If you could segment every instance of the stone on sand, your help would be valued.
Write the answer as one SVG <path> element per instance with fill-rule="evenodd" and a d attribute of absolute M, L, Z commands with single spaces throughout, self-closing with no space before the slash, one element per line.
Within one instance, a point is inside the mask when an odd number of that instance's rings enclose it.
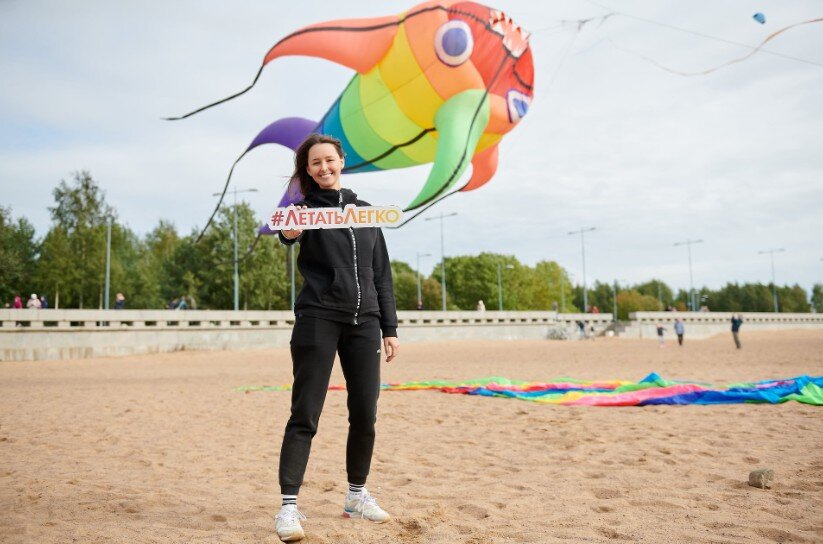
<path fill-rule="evenodd" d="M 774 478 L 774 471 L 771 469 L 765 468 L 763 469 L 758 469 L 750 472 L 748 482 L 750 486 L 766 489 L 767 488 L 771 488 Z"/>

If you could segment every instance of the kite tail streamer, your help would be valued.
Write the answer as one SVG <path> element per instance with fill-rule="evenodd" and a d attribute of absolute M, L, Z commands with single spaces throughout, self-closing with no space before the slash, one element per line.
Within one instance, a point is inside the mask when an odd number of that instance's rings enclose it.
<path fill-rule="evenodd" d="M 254 240 L 242 257 L 238 257 L 237 261 L 238 265 L 243 263 L 246 259 L 250 257 L 254 250 L 257 244 L 261 237 L 265 233 L 259 232 L 258 233 Z M 233 263 L 235 261 L 232 259 L 228 259 L 230 260 L 218 261 L 215 266 L 221 266 L 227 264 Z"/>
<path fill-rule="evenodd" d="M 235 168 L 238 163 L 249 150 L 245 150 L 234 162 L 231 167 L 218 202 L 215 207 L 205 226 L 203 228 L 195 241 L 195 244 L 199 242 L 203 237 L 211 224 L 219 209 L 224 199 L 231 181 L 232 174 Z"/>
<path fill-rule="evenodd" d="M 211 224 L 223 201 L 227 192 L 235 167 L 244 156 L 253 149 L 261 145 L 272 143 L 277 143 L 295 151 L 317 124 L 316 122 L 307 119 L 296 117 L 291 117 L 278 120 L 270 124 L 259 133 L 244 152 L 233 163 L 228 175 L 219 200 L 209 219 L 197 238 L 195 244 L 200 241 Z"/>
<path fill-rule="evenodd" d="M 172 121 L 185 119 L 205 110 L 231 100 L 244 94 L 253 88 L 259 79 L 266 64 L 263 64 L 260 68 L 251 84 L 243 90 L 232 95 L 197 109 L 181 116 L 175 117 L 168 117 L 162 118 L 163 120 Z"/>
<path fill-rule="evenodd" d="M 418 210 L 415 214 L 409 217 L 404 215 L 404 220 L 399 225 L 393 226 L 387 226 L 382 228 L 395 229 L 400 228 L 407 224 L 426 211 L 430 208 L 449 197 L 461 191 L 459 190 L 455 190 L 432 201 L 420 208 Z M 416 208 L 408 208 L 403 210 L 405 212 L 414 210 Z"/>
<path fill-rule="evenodd" d="M 267 64 L 276 58 L 293 55 L 301 55 L 325 58 L 356 70 L 362 73 L 371 68 L 385 53 L 390 46 L 394 35 L 394 29 L 401 21 L 396 15 L 386 17 L 343 20 L 311 25 L 296 31 L 277 42 L 267 53 L 252 83 L 242 91 L 197 109 L 181 116 L 163 118 L 172 121 L 181 120 L 243 95 L 255 86 Z M 311 35 L 319 32 L 338 33 L 339 47 L 329 47 L 327 42 L 315 42 Z"/>

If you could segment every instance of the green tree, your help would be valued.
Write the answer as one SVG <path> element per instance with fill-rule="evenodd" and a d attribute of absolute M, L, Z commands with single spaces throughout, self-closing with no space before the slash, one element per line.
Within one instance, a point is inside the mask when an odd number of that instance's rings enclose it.
<path fill-rule="evenodd" d="M 613 294 L 611 285 L 605 283 L 595 282 L 595 284 L 587 286 L 589 309 L 595 306 L 602 312 L 608 312 L 612 305 L 612 300 Z M 585 300 L 583 296 L 583 285 L 575 285 L 572 289 L 572 301 L 576 311 L 580 312 L 584 311 L 585 304 Z"/>
<path fill-rule="evenodd" d="M 800 285 L 796 284 L 791 287 L 787 286 L 777 287 L 778 301 L 778 308 L 780 312 L 793 313 L 807 313 L 810 309 L 810 305 L 807 293 Z"/>
<path fill-rule="evenodd" d="M 401 261 L 392 261 L 391 265 L 393 280 L 393 285 L 397 310 L 417 310 L 417 279 L 414 271 L 410 265 Z M 436 310 L 442 308 L 441 284 L 433 278 L 421 278 L 421 292 L 424 310 Z"/>
<path fill-rule="evenodd" d="M 111 285 L 109 307 L 113 308 L 115 295 L 119 292 L 123 293 L 126 298 L 127 308 L 157 308 L 162 306 L 161 299 L 159 295 L 162 278 L 158 273 L 157 269 L 150 266 L 151 256 L 148 243 L 140 239 L 132 230 L 117 224 L 113 224 L 112 229 Z"/>
<path fill-rule="evenodd" d="M 534 268 L 534 283 L 542 287 L 535 298 L 535 309 L 553 309 L 555 302 L 559 311 L 573 312 L 577 309 L 572 303 L 572 288 L 566 271 L 555 261 L 539 261 Z"/>
<path fill-rule="evenodd" d="M 453 302 L 454 308 L 447 301 L 447 309 L 475 309 L 478 300 L 483 300 L 487 309 L 496 310 L 498 306 L 498 290 L 497 271 L 500 264 L 504 284 L 504 308 L 512 310 L 516 303 L 517 295 L 514 289 L 508 289 L 513 278 L 512 271 L 509 266 L 516 270 L 520 264 L 514 257 L 488 253 L 482 253 L 476 256 L 460 256 L 446 259 L 446 282 L 448 298 Z M 442 280 L 440 266 L 434 268 L 433 277 L 438 281 Z"/>
<path fill-rule="evenodd" d="M 162 219 L 155 228 L 147 234 L 141 245 L 134 267 L 134 274 L 130 292 L 126 292 L 128 307 L 137 308 L 163 308 L 175 296 L 180 294 L 181 288 L 173 288 L 171 284 L 172 280 L 169 273 L 173 266 L 174 255 L 182 241 L 173 224 Z M 192 272 L 184 270 L 179 274 L 193 276 Z M 182 291 L 191 292 L 195 299 L 197 293 L 187 290 Z"/>
<path fill-rule="evenodd" d="M 565 301 L 567 311 L 574 311 L 573 294 L 566 272 L 554 261 L 542 261 L 531 267 L 522 264 L 514 256 L 489 253 L 481 253 L 480 255 L 452 257 L 446 260 L 448 294 L 455 308 L 474 309 L 478 301 L 483 300 L 487 310 L 498 310 L 502 287 L 503 310 L 519 311 L 538 310 L 552 310 L 555 301 L 559 307 Z M 439 282 L 441 275 L 439 266 L 434 269 L 432 277 Z"/>
<path fill-rule="evenodd" d="M 168 265 L 172 288 L 178 291 L 175 296 L 187 295 L 195 296 L 192 290 L 197 290 L 199 307 L 222 309 L 233 309 L 234 289 L 233 262 L 234 243 L 233 238 L 234 206 L 221 208 L 212 226 L 200 242 L 195 245 L 192 235 L 177 246 L 173 260 Z M 237 204 L 240 309 L 288 309 L 290 296 L 290 281 L 287 271 L 288 249 L 273 236 L 262 236 L 255 242 L 259 225 L 250 206 L 245 202 Z"/>
<path fill-rule="evenodd" d="M 87 170 L 73 173 L 71 183 L 62 180 L 53 192 L 56 206 L 49 208 L 54 223 L 45 238 L 37 269 L 37 278 L 48 289 L 54 288 L 60 298 L 62 307 L 96 307 L 101 302 L 105 272 L 106 221 L 115 217 L 114 211 L 105 201 L 104 194 Z"/>
<path fill-rule="evenodd" d="M 661 311 L 672 304 L 675 299 L 672 289 L 665 283 L 661 280 L 653 279 L 633 286 L 632 289 L 643 295 L 650 296 L 658 299 L 660 303 L 657 309 Z"/>
<path fill-rule="evenodd" d="M 241 289 L 244 308 L 260 310 L 284 310 L 289 308 L 290 291 L 290 282 L 287 265 L 288 257 L 288 249 L 280 243 L 276 236 L 260 236 L 254 251 L 241 263 Z M 255 228 L 260 225 L 255 220 L 251 209 L 247 208 L 247 224 L 253 224 Z"/>
<path fill-rule="evenodd" d="M 754 284 L 747 283 L 741 286 L 740 291 L 740 303 L 742 311 L 751 312 L 767 312 L 773 310 L 773 301 L 772 290 L 766 285 L 758 283 Z"/>
<path fill-rule="evenodd" d="M 813 285 L 811 300 L 811 305 L 815 312 L 819 313 L 823 313 L 823 284 L 817 283 Z"/>
<path fill-rule="evenodd" d="M 56 225 L 48 231 L 41 244 L 40 257 L 35 268 L 35 282 L 48 294 L 53 307 L 67 306 L 69 301 L 64 295 L 64 301 L 60 301 L 60 291 L 61 285 L 67 287 L 71 278 L 74 265 L 73 254 L 66 230 Z"/>
<path fill-rule="evenodd" d="M 588 304 L 593 308 L 596 306 L 600 313 L 613 313 L 614 307 L 614 285 L 607 283 L 600 283 L 599 281 L 595 281 L 594 285 L 590 286 L 588 296 Z"/>
<path fill-rule="evenodd" d="M 659 302 L 656 296 L 645 295 L 635 290 L 618 291 L 617 301 L 618 309 L 618 320 L 629 320 L 629 314 L 633 312 L 644 311 L 658 311 L 659 306 Z"/>
<path fill-rule="evenodd" d="M 12 301 L 13 297 L 19 293 L 25 300 L 27 293 L 35 292 L 41 293 L 43 289 L 35 280 L 34 276 L 36 263 L 40 248 L 40 243 L 36 240 L 34 228 L 26 218 L 21 217 L 15 222 L 12 217 L 10 209 L 0 206 L 0 305 Z"/>

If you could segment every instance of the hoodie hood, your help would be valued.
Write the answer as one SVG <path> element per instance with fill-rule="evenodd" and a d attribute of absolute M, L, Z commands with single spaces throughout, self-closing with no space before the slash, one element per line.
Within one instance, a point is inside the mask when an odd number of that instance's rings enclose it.
<path fill-rule="evenodd" d="M 342 198 L 343 206 L 350 204 L 357 204 L 357 195 L 351 190 L 343 187 L 339 190 L 329 189 L 323 189 L 318 187 L 313 190 L 305 197 L 304 202 L 311 207 L 336 207 L 340 206 L 340 196 L 342 193 Z"/>

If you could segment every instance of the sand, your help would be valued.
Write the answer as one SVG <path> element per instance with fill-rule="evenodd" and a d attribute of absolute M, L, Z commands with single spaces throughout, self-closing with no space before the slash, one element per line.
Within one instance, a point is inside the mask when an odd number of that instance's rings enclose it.
<path fill-rule="evenodd" d="M 621 408 L 568 407 L 422 391 L 382 393 L 377 441 L 369 488 L 395 519 L 384 526 L 342 518 L 346 424 L 345 392 L 329 392 L 300 499 L 308 543 L 403 543 L 572 542 L 724 543 L 823 542 L 823 408 L 798 404 Z M 290 402 L 288 392 L 235 392 L 236 386 L 290 383 L 290 360 L 287 350 L 229 352 L 189 352 L 92 360 L 0 363 L 0 542 L 147 542 L 277 542 L 272 520 L 279 507 L 277 457 Z M 812 331 L 744 333 L 742 351 L 734 350 L 730 334 L 658 350 L 656 341 L 601 339 L 594 341 L 463 341 L 403 345 L 401 358 L 384 367 L 383 381 L 475 378 L 496 375 L 517 379 L 546 381 L 564 375 L 585 379 L 639 379 L 654 370 L 666 378 L 728 383 L 823 373 L 823 333 Z M 771 467 L 776 475 L 774 487 L 765 491 L 746 484 L 750 470 Z M 343 383 L 337 366 L 332 382 Z"/>

